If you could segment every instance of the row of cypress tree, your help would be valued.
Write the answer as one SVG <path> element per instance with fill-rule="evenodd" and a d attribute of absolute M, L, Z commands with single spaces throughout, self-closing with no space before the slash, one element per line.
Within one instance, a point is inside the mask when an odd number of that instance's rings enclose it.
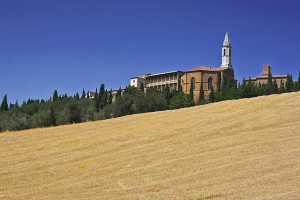
<path fill-rule="evenodd" d="M 68 96 L 67 94 L 59 95 L 57 90 L 54 91 L 52 97 L 47 100 L 39 100 L 29 99 L 20 105 L 17 103 L 8 105 L 7 99 L 7 95 L 5 95 L 2 101 L 0 111 L 0 131 L 11 130 L 20 130 L 39 127 L 45 127 L 90 121 L 112 118 L 137 113 L 151 112 L 190 106 L 194 105 L 192 101 L 188 98 L 188 95 L 180 91 L 170 91 L 169 87 L 167 87 L 162 91 L 158 91 L 154 89 L 149 89 L 146 94 L 142 85 L 140 89 L 128 86 L 123 90 L 120 88 L 116 93 L 113 102 L 113 90 L 107 91 L 104 84 L 101 84 L 98 91 L 98 87 L 93 94 L 93 98 L 89 98 L 89 92 L 87 92 L 83 89 L 81 97 L 78 93 L 72 96 Z"/>
<path fill-rule="evenodd" d="M 220 88 L 212 89 L 207 100 L 205 99 L 203 85 L 201 82 L 198 102 L 194 102 L 194 87 L 192 84 L 188 95 L 180 90 L 172 90 L 167 86 L 161 91 L 149 88 L 145 94 L 143 85 L 138 89 L 128 85 L 122 92 L 121 88 L 117 91 L 115 97 L 113 97 L 113 90 L 107 91 L 104 84 L 100 84 L 99 92 L 96 88 L 94 98 L 89 98 L 89 93 L 83 89 L 81 96 L 77 93 L 71 97 L 66 94 L 59 95 L 57 90 L 54 91 L 52 97 L 47 100 L 39 100 L 29 99 L 20 106 L 17 102 L 8 104 L 7 95 L 4 96 L 0 107 L 0 131 L 11 130 L 20 130 L 32 128 L 53 126 L 112 118 L 137 113 L 151 112 L 171 109 L 175 109 L 214 102 L 233 99 L 247 98 L 259 96 L 296 91 L 300 91 L 300 71 L 298 81 L 294 82 L 289 74 L 286 84 L 281 83 L 280 85 L 273 81 L 272 74 L 269 74 L 268 83 L 261 85 L 255 85 L 244 80 L 241 85 L 224 80 L 221 84 Z"/>
<path fill-rule="evenodd" d="M 267 84 L 260 84 L 256 85 L 248 80 L 243 79 L 242 85 L 238 85 L 234 82 L 227 81 L 226 79 L 222 81 L 221 86 L 215 91 L 213 87 L 210 92 L 208 97 L 208 101 L 205 101 L 203 86 L 201 82 L 199 95 L 197 104 L 202 104 L 210 102 L 216 102 L 226 100 L 245 98 L 249 98 L 258 96 L 274 94 L 278 94 L 287 92 L 298 91 L 300 90 L 300 71 L 298 81 L 293 82 L 292 75 L 287 75 L 287 82 L 284 84 L 281 79 L 279 86 L 274 78 L 270 72 L 268 76 L 268 80 Z M 193 89 L 192 91 L 193 86 L 191 84 L 190 92 L 190 96 L 193 96 Z"/>

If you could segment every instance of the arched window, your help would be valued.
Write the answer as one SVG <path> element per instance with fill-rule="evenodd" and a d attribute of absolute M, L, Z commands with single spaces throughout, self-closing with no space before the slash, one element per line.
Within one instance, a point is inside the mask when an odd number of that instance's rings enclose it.
<path fill-rule="evenodd" d="M 208 79 L 208 90 L 212 90 L 213 86 L 213 81 L 211 77 Z"/>
<path fill-rule="evenodd" d="M 223 53 L 224 57 L 225 55 L 226 50 L 224 48 Z"/>
<path fill-rule="evenodd" d="M 195 78 L 193 76 L 191 79 L 191 87 L 193 90 L 194 92 L 195 88 Z"/>

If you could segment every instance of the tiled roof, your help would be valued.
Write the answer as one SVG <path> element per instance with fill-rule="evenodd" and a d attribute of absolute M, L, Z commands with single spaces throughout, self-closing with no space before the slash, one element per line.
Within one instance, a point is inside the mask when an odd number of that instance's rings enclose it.
<path fill-rule="evenodd" d="M 175 71 L 166 72 L 154 74 L 149 74 L 147 77 L 155 76 L 160 75 L 168 74 L 182 72 L 177 70 Z"/>
<path fill-rule="evenodd" d="M 266 75 L 261 75 L 253 78 L 247 79 L 245 80 L 253 80 L 254 81 L 258 79 L 268 79 L 268 76 Z M 272 78 L 287 78 L 288 75 L 272 75 Z"/>
<path fill-rule="evenodd" d="M 272 75 L 272 78 L 285 78 L 288 76 L 286 75 Z M 262 75 L 258 76 L 255 78 L 260 78 L 260 79 L 264 78 L 268 78 L 268 76 L 266 75 L 262 76 Z"/>
<path fill-rule="evenodd" d="M 226 69 L 227 68 L 208 68 L 204 66 L 199 66 L 201 67 L 194 68 L 190 70 L 186 71 L 188 72 L 197 71 L 222 71 Z"/>

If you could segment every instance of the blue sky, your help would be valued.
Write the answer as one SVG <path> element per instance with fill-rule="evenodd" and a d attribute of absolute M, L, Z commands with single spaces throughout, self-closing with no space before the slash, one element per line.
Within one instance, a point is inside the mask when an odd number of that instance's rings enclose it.
<path fill-rule="evenodd" d="M 228 31 L 232 45 L 232 62 L 236 77 L 240 82 L 243 77 L 256 76 L 260 74 L 263 64 L 271 64 L 273 74 L 283 74 L 292 73 L 295 80 L 300 69 L 300 0 L 123 0 L 0 0 L 0 97 L 8 94 L 8 100 L 13 102 L 17 99 L 20 103 L 28 98 L 41 99 L 48 99 L 56 88 L 60 94 L 65 93 L 72 95 L 77 92 L 81 93 L 82 89 L 93 90 L 104 82 L 107 89 L 125 87 L 129 82 L 129 78 L 144 73 L 156 73 L 177 70 L 183 71 L 203 65 L 209 67 L 219 67 L 221 63 L 221 48 L 225 33 Z"/>

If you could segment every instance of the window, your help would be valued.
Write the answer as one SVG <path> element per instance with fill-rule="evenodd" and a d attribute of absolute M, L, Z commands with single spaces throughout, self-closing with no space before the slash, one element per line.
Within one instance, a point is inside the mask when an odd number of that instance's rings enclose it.
<path fill-rule="evenodd" d="M 225 56 L 225 52 L 226 50 L 224 48 L 223 53 L 224 57 Z"/>
<path fill-rule="evenodd" d="M 195 78 L 193 76 L 191 79 L 191 87 L 194 91 L 195 89 Z"/>
<path fill-rule="evenodd" d="M 208 79 L 208 90 L 212 90 L 213 86 L 213 81 L 211 77 Z"/>

